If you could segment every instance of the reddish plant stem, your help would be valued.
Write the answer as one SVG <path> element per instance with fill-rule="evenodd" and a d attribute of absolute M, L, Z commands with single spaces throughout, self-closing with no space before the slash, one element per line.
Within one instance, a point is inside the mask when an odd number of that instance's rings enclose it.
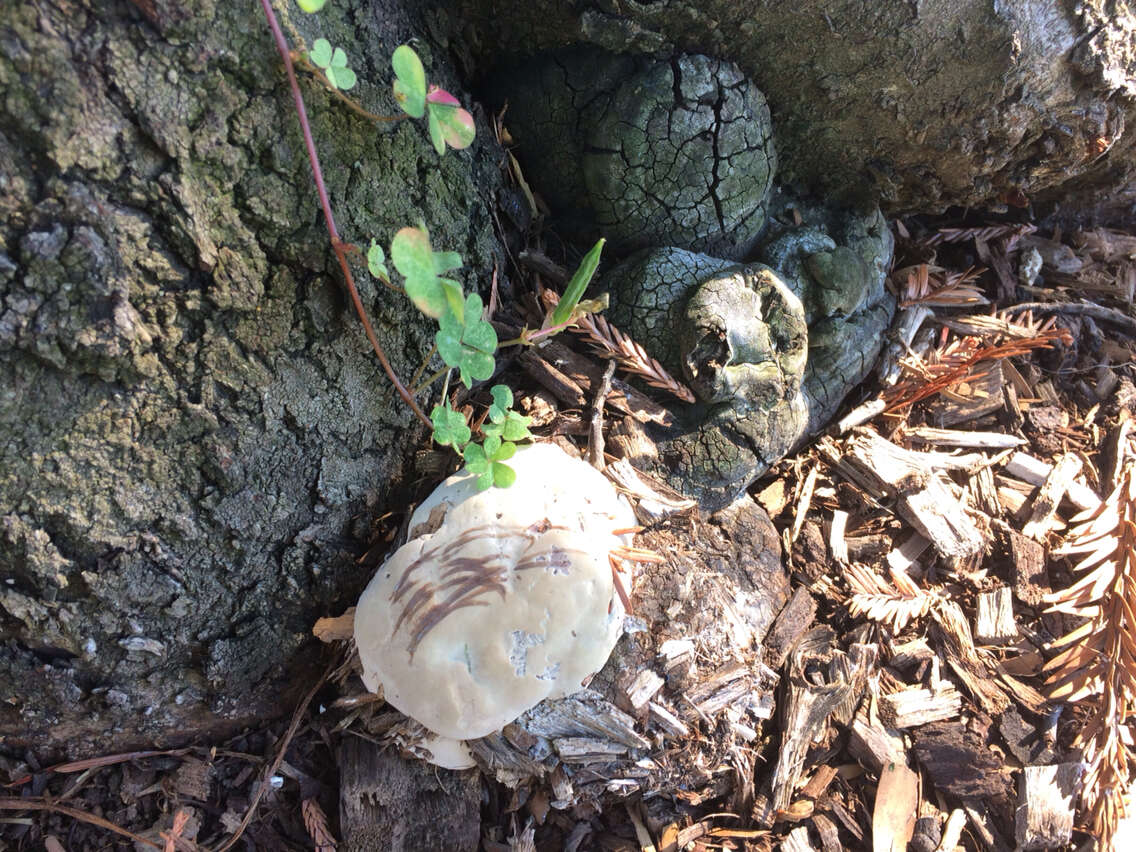
<path fill-rule="evenodd" d="M 340 265 L 351 299 L 369 340 L 386 374 L 400 396 L 425 426 L 432 429 L 432 423 L 397 376 L 378 341 L 372 325 L 356 288 L 346 255 L 346 244 L 339 237 L 327 193 L 317 152 L 311 132 L 302 95 L 296 77 L 289 48 L 271 5 L 271 0 L 260 0 L 264 10 L 278 50 L 284 63 L 319 199 L 332 246 Z"/>

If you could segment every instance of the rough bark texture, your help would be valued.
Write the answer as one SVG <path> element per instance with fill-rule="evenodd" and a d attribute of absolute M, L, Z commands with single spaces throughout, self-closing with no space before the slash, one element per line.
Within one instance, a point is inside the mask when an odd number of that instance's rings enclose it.
<path fill-rule="evenodd" d="M 1094 188 L 1120 188 L 1132 182 L 1136 83 L 1136 17 L 1125 0 L 945 0 L 936 3 L 917 0 L 766 0 L 757 3 L 734 0 L 544 0 L 443 0 L 438 4 L 470 50 L 470 62 L 486 70 L 501 59 L 576 43 L 596 44 L 618 53 L 701 53 L 736 62 L 767 96 L 771 107 L 782 180 L 806 182 L 830 196 L 879 195 L 891 211 L 926 211 L 947 206 L 1052 197 Z M 1114 213 L 1136 195 L 1119 191 L 1103 211 Z"/>
<path fill-rule="evenodd" d="M 76 753 L 219 729 L 286 708 L 286 675 L 315 617 L 351 602 L 368 578 L 349 551 L 366 538 L 371 514 L 382 510 L 423 432 L 393 392 L 348 305 L 328 244 L 283 69 L 257 2 L 3 2 L 0 9 L 0 501 L 0 741 L 68 744 Z M 486 202 L 498 181 L 491 135 L 483 122 L 473 151 L 437 158 L 420 124 L 405 122 L 379 129 L 345 109 L 311 79 L 301 79 L 343 238 L 363 244 L 423 219 L 436 245 L 463 253 L 467 288 L 484 285 L 498 251 Z M 373 111 L 391 113 L 389 53 L 417 32 L 399 2 L 336 2 L 315 18 L 282 3 L 285 30 L 345 46 L 362 82 L 352 94 Z M 375 287 L 363 273 L 364 297 L 397 371 L 407 378 L 430 344 L 431 330 L 402 297 Z M 417 44 L 433 80 L 460 92 L 444 52 Z"/>

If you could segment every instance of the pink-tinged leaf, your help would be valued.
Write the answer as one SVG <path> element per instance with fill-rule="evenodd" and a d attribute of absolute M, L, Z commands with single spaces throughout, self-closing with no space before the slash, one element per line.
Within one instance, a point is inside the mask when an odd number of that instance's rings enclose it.
<path fill-rule="evenodd" d="M 434 85 L 430 89 L 426 97 L 426 102 L 456 107 L 460 107 L 460 101 L 449 92 Z"/>
<path fill-rule="evenodd" d="M 475 126 L 473 118 L 469 112 L 462 108 L 434 102 L 430 102 L 427 107 L 430 114 L 431 135 L 434 137 L 435 127 L 446 144 L 455 149 L 463 149 L 468 147 L 473 141 L 475 137 Z"/>

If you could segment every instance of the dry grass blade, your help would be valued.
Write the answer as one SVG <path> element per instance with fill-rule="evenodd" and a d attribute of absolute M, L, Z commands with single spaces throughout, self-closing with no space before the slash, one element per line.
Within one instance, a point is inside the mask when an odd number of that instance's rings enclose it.
<path fill-rule="evenodd" d="M 846 570 L 846 576 L 853 593 L 848 602 L 849 611 L 854 616 L 863 615 L 870 619 L 890 626 L 897 634 L 914 619 L 926 615 L 936 598 L 934 594 L 921 589 L 902 571 L 893 571 L 892 575 L 895 586 L 889 584 L 886 580 L 860 564 L 852 563 Z"/>
<path fill-rule="evenodd" d="M 87 812 L 77 808 L 61 805 L 55 802 L 39 798 L 30 798 L 0 797 L 0 810 L 22 810 L 47 811 L 63 815 L 118 834 L 129 839 L 137 846 L 147 847 L 161 850 L 163 847 L 157 843 L 119 826 L 102 817 Z"/>
<path fill-rule="evenodd" d="M 1052 698 L 1076 703 L 1088 713 L 1074 743 L 1083 748 L 1087 764 L 1082 793 L 1082 805 L 1103 848 L 1112 848 L 1112 840 L 1125 809 L 1124 799 L 1135 768 L 1129 748 L 1133 735 L 1130 718 L 1136 703 L 1136 463 L 1129 459 L 1117 487 L 1100 508 L 1078 517 L 1064 547 L 1057 554 L 1083 556 L 1075 570 L 1085 574 L 1068 588 L 1046 596 L 1052 610 L 1088 619 L 1052 645 L 1061 651 L 1044 666 Z"/>
<path fill-rule="evenodd" d="M 310 797 L 304 799 L 301 804 L 302 817 L 305 826 L 317 852 L 334 852 L 337 846 L 336 841 L 329 828 L 327 818 L 321 807 L 315 799 Z"/>
<path fill-rule="evenodd" d="M 605 356 L 614 359 L 623 370 L 644 379 L 649 385 L 666 391 L 684 402 L 695 403 L 695 397 L 688 387 L 671 376 L 659 362 L 648 355 L 643 347 L 598 314 L 584 314 L 578 318 L 573 331 L 586 337 L 591 345 Z M 551 290 L 544 290 L 544 302 L 549 309 L 554 308 L 559 298 Z"/>

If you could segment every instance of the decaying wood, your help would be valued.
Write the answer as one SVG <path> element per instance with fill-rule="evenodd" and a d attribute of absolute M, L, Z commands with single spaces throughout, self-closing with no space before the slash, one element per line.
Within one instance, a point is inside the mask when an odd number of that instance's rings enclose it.
<path fill-rule="evenodd" d="M 635 498 L 635 511 L 641 521 L 656 521 L 677 513 L 689 512 L 697 505 L 695 501 L 682 497 L 667 486 L 652 479 L 632 466 L 626 458 L 605 465 L 605 474 L 624 492 Z"/>
<path fill-rule="evenodd" d="M 908 728 L 957 717 L 961 711 L 962 696 L 950 681 L 942 680 L 932 689 L 912 688 L 880 697 L 880 716 L 887 726 L 896 729 Z"/>
<path fill-rule="evenodd" d="M 1062 455 L 1042 484 L 1031 508 L 1030 517 L 1021 532 L 1028 537 L 1041 540 L 1049 530 L 1059 505 L 1075 478 L 1080 474 L 1083 464 L 1079 457 L 1071 453 Z"/>
<path fill-rule="evenodd" d="M 1008 778 L 1000 772 L 1004 767 L 1001 758 L 988 748 L 982 736 L 973 732 L 960 722 L 937 722 L 912 729 L 911 734 L 914 741 L 914 752 L 940 793 L 966 798 L 1003 796 L 1007 794 Z"/>
<path fill-rule="evenodd" d="M 1046 564 L 1045 549 L 1042 545 L 1007 526 L 1003 528 L 1008 544 L 1012 563 L 1014 590 L 1019 599 L 1028 605 L 1036 607 L 1042 603 L 1044 598 L 1051 590 Z"/>
<path fill-rule="evenodd" d="M 570 407 L 583 408 L 586 404 L 587 400 L 579 384 L 542 358 L 534 351 L 527 349 L 518 356 L 518 362 L 532 378 L 548 391 L 561 403 Z"/>
<path fill-rule="evenodd" d="M 876 663 L 875 646 L 853 645 L 847 655 L 831 646 L 832 633 L 827 627 L 820 627 L 801 639 L 790 660 L 790 679 L 782 720 L 782 742 L 771 779 L 771 807 L 775 813 L 785 811 L 791 803 L 802 771 L 809 745 L 823 732 L 831 715 L 842 713 L 850 717 L 862 693 L 869 674 Z M 805 680 L 804 671 L 808 661 L 821 659 L 828 656 L 828 683 L 816 684 Z M 817 641 L 809 641 L 812 635 Z"/>
<path fill-rule="evenodd" d="M 906 747 L 903 736 L 899 731 L 884 724 L 877 711 L 869 709 L 869 705 L 875 705 L 875 700 L 864 704 L 853 720 L 850 730 L 849 752 L 864 768 L 874 772 L 879 772 L 885 764 L 896 761 L 903 762 L 906 758 Z"/>
<path fill-rule="evenodd" d="M 342 740 L 338 757 L 340 780 L 340 829 L 343 835 L 342 848 L 362 852 L 378 849 L 409 852 L 426 848 L 462 852 L 477 849 L 480 836 L 481 781 L 477 770 L 455 771 L 439 769 L 419 761 L 406 760 L 394 749 L 385 749 L 360 738 L 348 736 Z"/>
<path fill-rule="evenodd" d="M 769 666 L 775 669 L 779 669 L 799 638 L 811 626 L 816 614 L 817 604 L 805 587 L 799 586 L 794 591 L 789 601 L 778 615 L 765 639 L 766 659 Z"/>
<path fill-rule="evenodd" d="M 593 397 L 589 427 L 589 437 L 587 454 L 589 463 L 598 470 L 602 471 L 606 465 L 604 454 L 603 412 L 605 407 L 604 402 L 610 393 L 616 364 L 614 360 L 608 363 Z"/>
<path fill-rule="evenodd" d="M 1018 637 L 1018 631 L 1014 616 L 1012 602 L 1012 591 L 1007 587 L 1001 587 L 996 589 L 979 593 L 977 600 L 977 609 L 975 623 L 975 637 L 980 643 L 995 644 L 1008 642 Z"/>
<path fill-rule="evenodd" d="M 959 502 L 942 476 L 927 463 L 925 454 L 903 449 L 872 432 L 855 436 L 848 443 L 847 460 L 859 470 L 862 476 L 877 483 L 877 489 L 899 495 L 898 508 L 901 515 L 932 543 L 949 568 L 970 563 L 983 553 L 986 538 Z"/>
<path fill-rule="evenodd" d="M 1070 843 L 1074 821 L 1074 805 L 1079 794 L 1080 783 L 1084 768 L 1080 762 L 1041 766 L 1025 766 L 1019 782 L 1019 797 L 1015 823 L 1017 843 L 1022 850 L 1050 849 L 1064 847 Z"/>

